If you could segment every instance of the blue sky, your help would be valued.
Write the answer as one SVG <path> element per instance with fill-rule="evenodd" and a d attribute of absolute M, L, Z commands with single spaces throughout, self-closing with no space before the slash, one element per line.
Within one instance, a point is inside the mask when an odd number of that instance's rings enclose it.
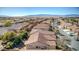
<path fill-rule="evenodd" d="M 14 16 L 19 16 L 30 15 L 43 14 L 48 14 L 57 15 L 61 15 L 74 14 L 79 14 L 79 8 L 77 7 L 0 7 L 0 15 Z"/>

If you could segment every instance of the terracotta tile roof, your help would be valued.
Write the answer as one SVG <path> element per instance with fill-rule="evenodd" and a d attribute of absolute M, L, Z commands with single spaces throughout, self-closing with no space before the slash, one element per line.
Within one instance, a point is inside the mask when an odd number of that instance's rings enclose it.
<path fill-rule="evenodd" d="M 50 25 L 46 24 L 40 23 L 42 24 L 39 24 L 32 29 L 40 29 L 49 30 L 49 26 Z"/>
<path fill-rule="evenodd" d="M 32 32 L 31 30 L 30 35 L 34 34 L 35 32 L 39 32 L 43 34 L 47 34 L 52 35 L 50 34 L 54 35 L 56 33 L 48 31 L 39 29 L 32 29 Z"/>
<path fill-rule="evenodd" d="M 38 39 L 38 41 L 49 46 L 53 46 L 52 45 L 56 46 L 56 38 L 52 36 L 48 35 L 45 35 L 44 33 L 44 35 L 40 33 Z M 50 37 L 47 37 L 48 36 Z"/>
<path fill-rule="evenodd" d="M 79 32 L 79 29 L 76 29 L 75 32 Z"/>
<path fill-rule="evenodd" d="M 56 42 L 54 41 L 48 41 L 45 43 L 51 46 L 56 46 Z"/>
<path fill-rule="evenodd" d="M 28 44 L 33 43 L 38 41 L 38 35 L 39 33 L 38 32 L 36 33 L 32 35 L 31 34 L 28 40 L 28 41 L 25 42 L 25 44 Z"/>
<path fill-rule="evenodd" d="M 50 20 L 46 20 L 46 21 L 41 22 L 45 24 L 50 24 Z"/>
<path fill-rule="evenodd" d="M 54 33 L 52 32 L 42 30 L 38 30 L 33 32 L 33 29 L 32 32 L 30 33 L 32 33 L 29 38 L 27 42 L 24 44 L 28 44 L 36 42 L 40 42 L 50 46 L 53 45 L 55 46 L 56 44 L 55 40 L 56 42 L 56 37 Z"/>
<path fill-rule="evenodd" d="M 55 40 L 56 36 L 54 35 L 49 36 L 51 35 L 44 35 L 44 36 L 46 39 L 51 41 L 51 40 L 55 41 L 56 39 Z"/>

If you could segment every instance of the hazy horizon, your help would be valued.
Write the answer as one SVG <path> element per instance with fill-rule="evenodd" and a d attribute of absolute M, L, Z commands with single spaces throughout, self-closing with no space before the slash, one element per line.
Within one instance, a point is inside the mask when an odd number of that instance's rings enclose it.
<path fill-rule="evenodd" d="M 55 15 L 64 15 L 75 14 L 79 14 L 79 8 L 77 7 L 0 7 L 0 15 L 13 16 L 22 16 L 35 15 L 42 14 Z"/>

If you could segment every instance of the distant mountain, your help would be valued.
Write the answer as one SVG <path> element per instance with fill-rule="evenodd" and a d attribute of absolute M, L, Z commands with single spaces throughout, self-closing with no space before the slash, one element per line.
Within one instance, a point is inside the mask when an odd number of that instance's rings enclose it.
<path fill-rule="evenodd" d="M 70 17 L 79 17 L 79 14 L 74 14 L 62 15 L 58 15 L 46 14 L 38 14 L 36 15 L 28 15 L 31 16 L 59 16 Z"/>
<path fill-rule="evenodd" d="M 70 15 L 66 15 L 64 16 L 73 17 L 79 17 L 79 14 L 68 14 Z"/>
<path fill-rule="evenodd" d="M 10 17 L 5 15 L 4 15 L 0 15 L 0 17 Z"/>
<path fill-rule="evenodd" d="M 47 14 L 35 14 L 37 15 L 32 15 L 20 16 L 13 16 L 14 17 L 24 17 L 28 16 L 26 17 L 31 16 L 58 16 L 69 17 L 79 17 L 79 14 L 73 14 L 63 15 L 59 15 Z M 2 15 L 0 15 L 0 17 L 12 17 L 12 16 Z"/>
<path fill-rule="evenodd" d="M 35 15 L 27 15 L 30 16 L 53 16 L 50 14 L 37 14 Z"/>

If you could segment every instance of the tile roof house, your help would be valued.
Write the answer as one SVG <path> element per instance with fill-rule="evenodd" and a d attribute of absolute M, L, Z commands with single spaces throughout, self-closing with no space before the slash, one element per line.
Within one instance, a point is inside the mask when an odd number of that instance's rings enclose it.
<path fill-rule="evenodd" d="M 16 23 L 18 24 L 14 24 L 10 27 L 9 28 L 8 30 L 11 31 L 18 31 L 22 29 L 28 25 L 28 23 Z"/>
<path fill-rule="evenodd" d="M 49 24 L 50 26 L 50 20 L 47 20 L 40 23 L 46 24 Z"/>
<path fill-rule="evenodd" d="M 70 23 L 65 23 L 60 25 L 62 26 L 61 27 L 65 28 L 69 28 L 73 25 Z"/>
<path fill-rule="evenodd" d="M 47 31 L 41 30 L 36 29 L 35 31 L 32 30 L 30 34 L 30 36 L 28 40 L 28 41 L 25 42 L 25 44 L 27 47 L 27 49 L 55 49 L 56 47 L 56 38 L 55 33 Z"/>
<path fill-rule="evenodd" d="M 49 30 L 49 26 L 50 25 L 46 24 L 41 23 L 41 24 L 36 25 L 38 26 L 33 27 L 33 29 L 38 29 L 45 30 Z"/>

